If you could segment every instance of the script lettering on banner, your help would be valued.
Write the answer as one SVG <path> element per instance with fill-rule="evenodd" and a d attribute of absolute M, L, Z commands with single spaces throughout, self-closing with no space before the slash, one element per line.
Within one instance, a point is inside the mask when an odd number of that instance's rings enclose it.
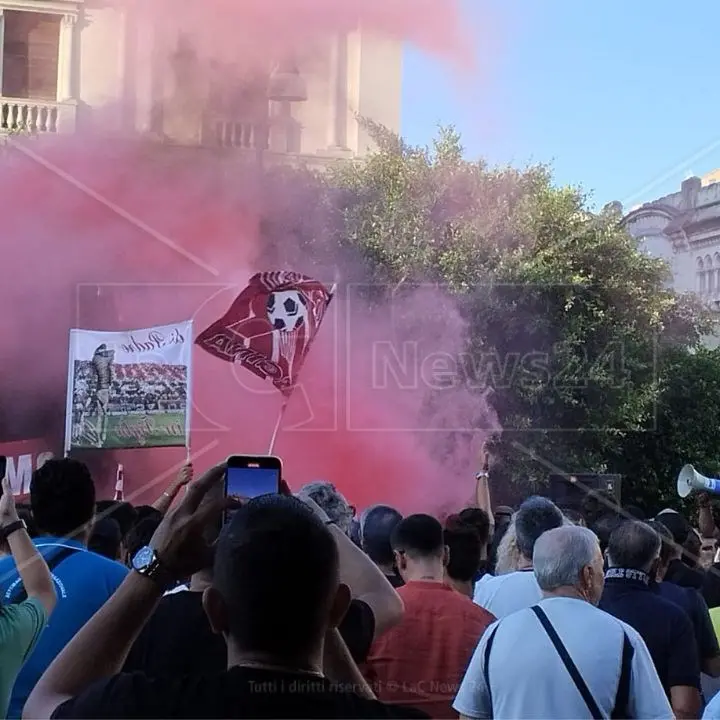
<path fill-rule="evenodd" d="M 32 472 L 56 455 L 49 448 L 47 443 L 43 440 L 28 440 L 9 443 L 0 443 L 0 456 L 7 456 L 7 476 L 14 496 L 29 495 Z"/>

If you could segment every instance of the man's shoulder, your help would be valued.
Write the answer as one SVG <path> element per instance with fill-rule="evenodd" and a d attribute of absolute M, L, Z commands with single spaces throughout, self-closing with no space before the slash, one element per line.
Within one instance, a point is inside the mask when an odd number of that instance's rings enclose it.
<path fill-rule="evenodd" d="M 531 575 L 529 576 L 534 577 L 533 573 L 523 573 L 516 571 L 500 575 L 492 576 L 486 576 L 475 584 L 475 596 L 492 594 L 505 585 L 514 584 L 520 576 Z"/>
<path fill-rule="evenodd" d="M 79 552 L 68 562 L 62 564 L 54 571 L 56 575 L 81 576 L 91 582 L 99 584 L 108 584 L 112 586 L 120 585 L 129 571 L 124 565 L 88 550 Z"/>
<path fill-rule="evenodd" d="M 690 622 L 686 610 L 678 604 L 678 601 L 674 600 L 669 597 L 662 594 L 648 594 L 647 606 L 654 612 L 662 613 L 670 619 L 676 621 L 681 618 L 685 621 Z M 679 598 L 687 599 L 687 596 L 684 592 Z M 691 588 L 681 588 L 681 590 L 691 590 Z"/>

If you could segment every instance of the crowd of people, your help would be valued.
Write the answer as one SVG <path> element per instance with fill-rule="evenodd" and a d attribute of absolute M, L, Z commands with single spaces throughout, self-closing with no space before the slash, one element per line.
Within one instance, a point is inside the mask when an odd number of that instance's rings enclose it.
<path fill-rule="evenodd" d="M 113 364 L 108 407 L 109 414 L 119 414 L 166 411 L 184 411 L 186 403 L 187 368 L 183 366 L 161 365 L 150 363 L 137 363 L 133 364 Z M 91 361 L 77 361 L 74 379 L 73 406 L 76 422 L 80 422 L 81 414 L 92 411 L 93 398 L 96 386 L 96 371 Z"/>
<path fill-rule="evenodd" d="M 13 718 L 223 718 L 720 718 L 720 591 L 720 567 L 709 552 L 719 536 L 709 496 L 700 494 L 693 522 L 672 509 L 660 509 L 651 520 L 639 507 L 619 507 L 611 496 L 590 493 L 580 508 L 561 508 L 545 497 L 528 497 L 518 508 L 490 507 L 487 473 L 478 473 L 473 504 L 450 517 L 403 513 L 381 504 L 357 512 L 331 483 L 323 482 L 243 501 L 223 526 L 229 500 L 224 493 L 224 465 L 215 466 L 196 479 L 188 464 L 150 507 L 97 499 L 89 468 L 75 459 L 49 460 L 33 474 L 29 506 L 16 506 L 6 479 L 0 501 L 0 591 L 0 711 Z"/>

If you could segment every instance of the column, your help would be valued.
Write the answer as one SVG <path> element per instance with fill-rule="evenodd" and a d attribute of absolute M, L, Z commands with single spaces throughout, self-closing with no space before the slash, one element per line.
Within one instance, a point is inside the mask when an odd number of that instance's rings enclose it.
<path fill-rule="evenodd" d="M 57 97 L 59 103 L 75 99 L 75 84 L 76 38 L 77 16 L 73 14 L 67 14 L 63 16 L 60 29 L 59 48 Z"/>
<path fill-rule="evenodd" d="M 143 133 L 150 132 L 153 128 L 154 83 L 157 70 L 156 65 L 156 43 L 154 22 L 149 13 L 141 12 L 134 26 L 134 31 L 137 35 L 137 51 L 135 55 L 135 64 L 134 71 L 135 107 L 134 128 Z"/>
<path fill-rule="evenodd" d="M 330 120 L 330 139 L 329 148 L 336 150 L 347 150 L 347 123 L 348 101 L 347 93 L 348 81 L 348 52 L 347 37 L 346 33 L 340 33 L 332 44 L 330 63 L 329 94 Z"/>
<path fill-rule="evenodd" d="M 4 12 L 2 8 L 0 8 L 0 96 L 2 96 L 3 65 L 4 47 Z"/>

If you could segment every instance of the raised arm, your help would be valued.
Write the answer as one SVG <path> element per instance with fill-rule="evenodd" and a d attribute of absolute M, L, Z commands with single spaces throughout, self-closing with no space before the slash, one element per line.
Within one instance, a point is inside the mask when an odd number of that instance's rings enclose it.
<path fill-rule="evenodd" d="M 2 531 L 5 535 L 28 598 L 35 598 L 40 601 L 48 615 L 53 611 L 57 600 L 55 589 L 51 574 L 45 561 L 34 545 L 17 513 L 11 487 L 6 477 L 2 481 L 2 496 L 0 500 L 0 522 L 2 526 Z"/>
<path fill-rule="evenodd" d="M 188 461 L 180 470 L 177 477 L 153 504 L 153 508 L 157 510 L 163 515 L 167 514 L 175 499 L 183 487 L 187 486 L 192 479 L 193 475 L 193 465 Z"/>
<path fill-rule="evenodd" d="M 298 495 L 329 526 L 336 541 L 340 560 L 340 581 L 349 586 L 353 598 L 364 601 L 372 609 L 375 620 L 375 637 L 377 637 L 401 621 L 404 611 L 403 602 L 384 574 L 366 554 L 354 544 L 350 538 L 339 528 L 330 522 L 326 513 L 309 497 Z"/>
<path fill-rule="evenodd" d="M 481 469 L 475 476 L 476 480 L 475 497 L 476 506 L 486 512 L 490 521 L 491 528 L 490 529 L 491 535 L 494 525 L 494 518 L 492 510 L 489 483 L 489 456 L 484 445 L 481 454 Z"/>

